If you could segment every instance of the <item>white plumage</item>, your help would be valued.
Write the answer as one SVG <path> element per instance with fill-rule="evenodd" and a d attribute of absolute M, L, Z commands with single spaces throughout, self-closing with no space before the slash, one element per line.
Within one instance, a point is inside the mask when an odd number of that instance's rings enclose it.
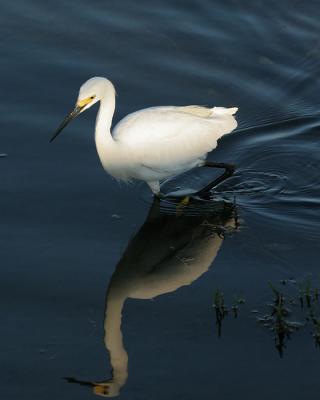
<path fill-rule="evenodd" d="M 204 165 L 204 161 L 208 152 L 216 148 L 218 139 L 234 130 L 238 126 L 234 116 L 238 109 L 234 108 L 189 106 L 181 107 L 168 106 L 147 108 L 128 115 L 115 126 L 111 136 L 111 125 L 115 107 L 115 89 L 111 82 L 105 78 L 95 77 L 84 83 L 80 89 L 76 108 L 64 121 L 59 127 L 52 140 L 57 136 L 70 120 L 100 100 L 100 107 L 96 122 L 95 138 L 98 155 L 105 170 L 116 179 L 127 181 L 134 179 L 142 180 L 148 183 L 153 193 L 159 194 L 161 180 L 184 172 L 192 168 Z"/>

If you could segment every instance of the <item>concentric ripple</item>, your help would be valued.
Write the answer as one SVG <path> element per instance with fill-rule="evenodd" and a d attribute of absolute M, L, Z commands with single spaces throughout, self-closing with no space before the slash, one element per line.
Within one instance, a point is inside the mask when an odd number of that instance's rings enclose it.
<path fill-rule="evenodd" d="M 295 121 L 285 121 L 275 124 L 243 130 L 233 135 L 234 140 L 231 146 L 237 150 L 233 157 L 237 166 L 236 174 L 213 189 L 210 195 L 210 199 L 198 199 L 183 207 L 183 212 L 192 215 L 196 215 L 215 212 L 219 202 L 235 203 L 240 209 L 244 209 L 248 212 L 259 214 L 261 218 L 287 224 L 288 228 L 295 227 L 312 239 L 320 238 L 319 224 L 320 220 L 319 212 L 320 206 L 320 128 L 318 119 L 302 118 Z M 180 186 L 172 186 L 177 184 L 176 180 L 167 183 L 165 187 L 177 194 L 189 196 L 203 185 L 209 183 L 213 173 L 211 169 L 197 169 L 186 174 L 178 180 Z M 161 202 L 162 211 L 170 213 L 177 211 L 177 201 L 166 199 Z"/>

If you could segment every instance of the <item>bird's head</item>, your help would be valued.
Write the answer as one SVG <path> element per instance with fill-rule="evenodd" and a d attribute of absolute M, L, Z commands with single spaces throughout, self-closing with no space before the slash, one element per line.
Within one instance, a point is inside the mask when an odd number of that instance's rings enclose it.
<path fill-rule="evenodd" d="M 79 115 L 79 114 L 93 106 L 96 103 L 106 97 L 109 91 L 115 92 L 114 88 L 112 84 L 108 79 L 101 77 L 93 77 L 85 82 L 80 88 L 78 98 L 75 107 L 67 116 L 63 121 L 55 132 L 50 141 L 51 143 L 67 125 L 71 121 Z"/>

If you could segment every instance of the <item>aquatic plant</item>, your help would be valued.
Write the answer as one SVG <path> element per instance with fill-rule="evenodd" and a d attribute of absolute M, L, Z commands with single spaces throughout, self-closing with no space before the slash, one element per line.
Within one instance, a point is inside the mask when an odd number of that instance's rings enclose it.
<path fill-rule="evenodd" d="M 217 289 L 214 294 L 214 301 L 213 306 L 215 310 L 216 314 L 216 322 L 218 337 L 221 337 L 222 323 L 224 319 L 230 312 L 231 311 L 234 318 L 238 318 L 239 306 L 245 303 L 245 299 L 240 297 L 235 296 L 233 305 L 230 307 L 226 306 L 225 304 L 223 292 L 218 289 Z"/>
<path fill-rule="evenodd" d="M 314 330 L 313 335 L 312 333 L 315 343 L 316 347 L 319 347 L 320 349 L 320 318 L 313 317 L 312 320 L 314 326 Z"/>
<path fill-rule="evenodd" d="M 235 296 L 234 299 L 234 303 L 231 307 L 231 309 L 233 313 L 234 318 L 238 318 L 239 306 L 245 304 L 245 300 L 246 299 Z"/>
<path fill-rule="evenodd" d="M 319 289 L 313 285 L 311 279 L 306 280 L 298 284 L 294 278 L 286 279 L 280 280 L 281 284 L 286 287 L 286 291 L 278 289 L 273 283 L 269 282 L 268 285 L 272 293 L 272 300 L 265 303 L 262 312 L 260 307 L 250 311 L 256 315 L 255 319 L 261 326 L 273 332 L 275 347 L 282 358 L 287 341 L 291 338 L 292 334 L 301 328 L 307 326 L 312 327 L 311 333 L 317 348 L 320 348 L 320 318 Z M 239 310 L 240 306 L 246 303 L 245 298 L 236 296 L 231 307 L 226 306 L 224 295 L 222 291 L 217 289 L 214 294 L 214 306 L 216 314 L 216 324 L 219 338 L 221 336 L 222 322 L 229 315 L 236 319 L 239 315 Z M 287 284 L 293 285 L 292 288 L 287 288 Z M 267 306 L 267 312 L 264 311 Z M 301 307 L 296 307 L 300 304 Z"/>
<path fill-rule="evenodd" d="M 313 303 L 318 303 L 319 301 L 319 289 L 315 287 L 312 287 L 310 279 L 309 279 L 303 283 L 302 282 L 299 286 L 299 299 L 301 308 L 303 308 L 305 304 L 310 309 Z"/>
<path fill-rule="evenodd" d="M 283 350 L 285 346 L 285 340 L 290 338 L 291 334 L 298 329 L 304 325 L 300 322 L 291 321 L 287 318 L 291 315 L 291 309 L 288 308 L 286 304 L 286 299 L 283 293 L 278 290 L 269 282 L 269 286 L 274 294 L 273 302 L 268 304 L 269 310 L 270 308 L 270 313 L 263 316 L 257 319 L 259 323 L 263 326 L 268 328 L 274 332 L 274 337 L 275 345 L 281 358 L 283 355 Z"/>
<path fill-rule="evenodd" d="M 224 300 L 223 292 L 222 292 L 218 289 L 217 289 L 214 294 L 214 302 L 213 306 L 215 310 L 216 314 L 216 323 L 218 335 L 218 337 L 221 337 L 222 322 L 225 317 L 228 313 L 228 310 L 225 305 Z"/>

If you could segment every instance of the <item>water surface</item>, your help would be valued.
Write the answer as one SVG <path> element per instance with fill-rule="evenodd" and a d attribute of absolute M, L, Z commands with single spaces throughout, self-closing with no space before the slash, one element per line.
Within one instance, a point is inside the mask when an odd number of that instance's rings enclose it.
<path fill-rule="evenodd" d="M 287 342 L 282 360 L 274 347 L 273 334 L 257 324 L 253 309 L 262 309 L 270 297 L 269 281 L 280 287 L 282 279 L 310 280 L 319 287 L 319 165 L 319 69 L 320 65 L 319 6 L 317 1 L 162 1 L 147 2 L 113 1 L 18 1 L 1 3 L 1 69 L 2 83 L 0 152 L 9 156 L 1 159 L 1 305 L 2 319 L 1 396 L 6 399 L 44 399 L 95 398 L 93 382 L 104 382 L 110 394 L 126 399 L 198 399 L 269 398 L 314 399 L 319 391 L 319 350 L 315 346 L 310 329 L 301 329 Z M 47 142 L 60 121 L 74 104 L 80 84 L 90 76 L 105 76 L 113 81 L 118 92 L 115 122 L 130 112 L 149 106 L 197 104 L 239 107 L 237 132 L 221 140 L 218 149 L 208 156 L 210 160 L 236 163 L 237 173 L 214 190 L 213 199 L 218 204 L 231 203 L 237 211 L 228 217 L 210 203 L 197 204 L 187 212 L 165 204 L 155 211 L 147 188 L 144 184 L 119 185 L 105 174 L 97 159 L 93 137 L 95 110 L 82 115 L 51 146 Z M 232 304 L 235 295 L 247 300 L 237 319 L 227 318 L 223 324 L 221 338 L 217 336 L 213 304 L 216 288 L 223 291 L 227 303 Z M 111 288 L 125 301 L 115 318 L 119 325 L 111 324 L 110 341 L 116 344 L 123 364 L 115 366 L 106 328 L 105 309 Z M 188 174 L 173 184 L 195 189 L 209 183 L 213 171 L 199 170 Z M 114 378 L 120 369 L 120 382 L 110 385 L 113 367 Z"/>

